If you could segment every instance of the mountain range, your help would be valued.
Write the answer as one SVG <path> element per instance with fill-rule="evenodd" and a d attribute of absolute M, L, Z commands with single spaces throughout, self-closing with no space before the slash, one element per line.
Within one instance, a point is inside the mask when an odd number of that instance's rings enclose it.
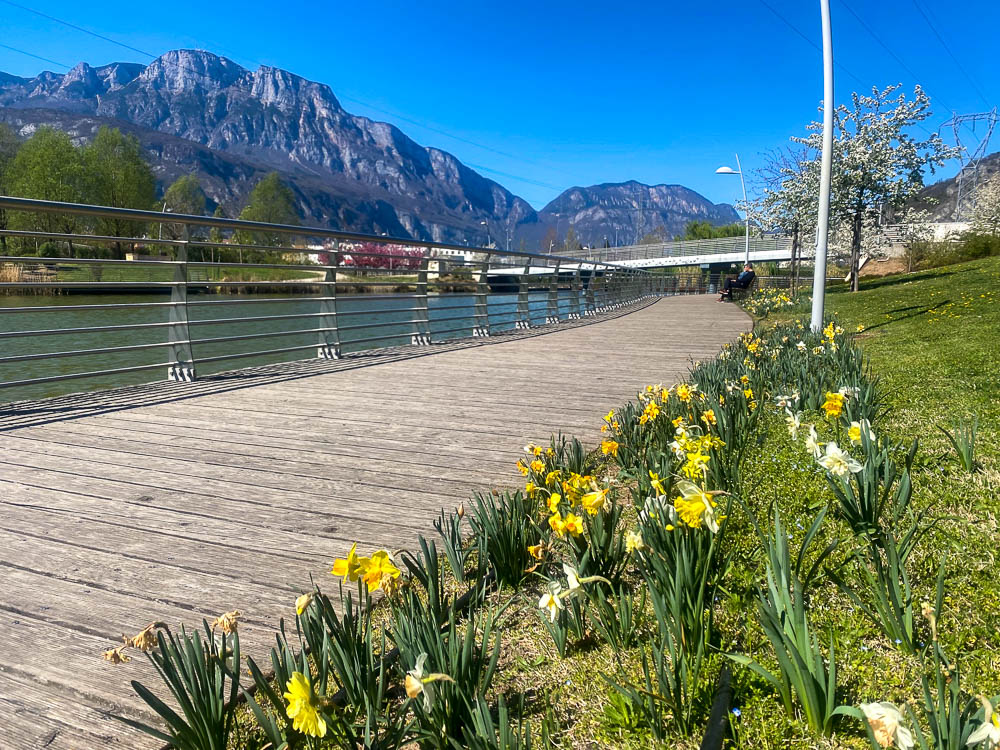
<path fill-rule="evenodd" d="M 569 188 L 540 211 L 493 180 L 484 177 L 444 150 L 419 145 L 395 126 L 347 113 L 329 87 L 266 65 L 252 72 L 225 58 L 204 51 L 176 49 L 145 65 L 119 62 L 95 68 L 82 62 L 65 74 L 45 72 L 31 79 L 0 73 L 0 119 L 25 137 L 44 124 L 67 132 L 78 142 L 88 141 L 103 124 L 135 135 L 146 151 L 161 189 L 183 174 L 196 173 L 212 204 L 221 204 L 228 215 L 237 215 L 253 185 L 269 171 L 277 171 L 294 191 L 304 224 L 438 241 L 483 243 L 485 227 L 501 247 L 510 237 L 511 247 L 522 241 L 532 250 L 553 230 L 563 236 L 571 224 L 582 243 L 628 243 L 660 227 L 670 236 L 681 233 L 689 220 L 704 220 L 720 225 L 740 219 L 730 204 L 715 204 L 681 185 L 648 185 L 632 182 Z"/>

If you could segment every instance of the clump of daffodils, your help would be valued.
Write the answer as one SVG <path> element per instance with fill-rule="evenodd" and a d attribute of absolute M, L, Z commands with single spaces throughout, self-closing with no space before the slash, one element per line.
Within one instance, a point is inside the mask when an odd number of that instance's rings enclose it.
<path fill-rule="evenodd" d="M 397 579 L 401 576 L 401 571 L 394 565 L 388 552 L 384 550 L 377 551 L 369 557 L 358 556 L 356 552 L 357 545 L 355 542 L 345 559 L 336 559 L 330 573 L 335 576 L 342 578 L 344 582 L 356 582 L 360 580 L 364 582 L 369 593 L 380 589 L 390 593 L 395 589 Z"/>

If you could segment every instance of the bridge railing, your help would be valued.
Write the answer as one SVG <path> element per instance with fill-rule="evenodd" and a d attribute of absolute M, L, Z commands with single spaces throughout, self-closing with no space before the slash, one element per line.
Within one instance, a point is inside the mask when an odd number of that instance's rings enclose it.
<path fill-rule="evenodd" d="M 745 252 L 745 238 L 741 236 L 700 240 L 679 240 L 648 244 L 601 248 L 592 248 L 573 253 L 589 261 L 616 263 L 631 261 L 664 258 L 683 258 L 703 256 L 740 254 Z M 779 255 L 790 254 L 792 240 L 789 236 L 750 237 L 750 253 L 764 252 Z"/>
<path fill-rule="evenodd" d="M 608 311 L 664 291 L 668 284 L 655 275 L 601 261 L 342 232 L 327 229 L 0 197 L 0 271 L 0 401 L 158 380 L 188 381 L 242 364 L 261 364 L 311 357 L 333 359 L 371 348 L 427 345 L 448 340 L 554 324 Z"/>

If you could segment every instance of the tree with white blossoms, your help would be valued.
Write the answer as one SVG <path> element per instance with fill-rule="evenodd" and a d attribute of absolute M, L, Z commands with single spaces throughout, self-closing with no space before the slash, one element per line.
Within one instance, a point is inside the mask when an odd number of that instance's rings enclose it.
<path fill-rule="evenodd" d="M 927 168 L 931 172 L 959 154 L 958 149 L 946 145 L 936 132 L 920 141 L 911 134 L 911 128 L 930 117 L 930 99 L 919 86 L 915 87 L 913 98 L 908 100 L 899 83 L 882 89 L 873 88 L 871 97 L 852 93 L 850 106 L 840 104 L 835 113 L 831 202 L 831 221 L 850 237 L 852 291 L 857 291 L 861 252 L 866 231 L 871 233 L 885 210 L 889 213 L 899 210 L 924 186 L 923 175 Z M 822 123 L 814 122 L 808 126 L 809 136 L 791 139 L 807 148 L 814 157 L 805 167 L 808 172 L 819 171 L 822 140 Z M 819 185 L 809 180 L 806 184 L 815 186 L 817 206 Z"/>
<path fill-rule="evenodd" d="M 994 235 L 1000 235 L 1000 173 L 994 175 L 977 189 L 975 196 L 975 204 L 970 219 L 970 226 L 973 232 L 979 234 Z"/>
<path fill-rule="evenodd" d="M 793 284 L 797 283 L 799 265 L 801 261 L 803 247 L 815 232 L 819 186 L 819 171 L 813 167 L 816 157 L 808 148 L 788 148 L 771 151 L 767 156 L 764 166 L 756 172 L 756 176 L 763 184 L 760 197 L 754 202 L 757 221 L 763 229 L 783 231 L 792 235 L 792 272 Z"/>

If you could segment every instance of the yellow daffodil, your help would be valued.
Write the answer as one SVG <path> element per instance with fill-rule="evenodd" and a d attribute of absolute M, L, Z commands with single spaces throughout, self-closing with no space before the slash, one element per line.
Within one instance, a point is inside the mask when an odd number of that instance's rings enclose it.
<path fill-rule="evenodd" d="M 859 324 L 856 328 L 856 332 L 862 332 L 866 329 L 865 328 L 864 324 Z"/>
<path fill-rule="evenodd" d="M 300 616 L 304 613 L 311 603 L 314 597 L 313 593 L 307 593 L 296 598 L 295 607 L 296 614 Z"/>
<path fill-rule="evenodd" d="M 547 506 L 550 513 L 555 513 L 558 511 L 559 505 L 563 497 L 558 493 L 553 492 L 549 496 L 547 500 Z"/>
<path fill-rule="evenodd" d="M 844 395 L 840 393 L 826 392 L 826 400 L 821 406 L 828 418 L 835 417 L 839 417 L 843 410 L 844 400 Z"/>
<path fill-rule="evenodd" d="M 701 414 L 701 419 L 705 424 L 709 426 L 713 426 L 717 424 L 717 419 L 715 413 L 713 409 L 707 409 Z"/>
<path fill-rule="evenodd" d="M 415 699 L 419 696 L 423 696 L 423 707 L 425 711 L 430 711 L 433 704 L 433 683 L 440 681 L 455 682 L 450 676 L 442 673 L 432 673 L 425 675 L 423 669 L 424 663 L 427 657 L 427 653 L 421 653 L 418 657 L 415 667 L 407 672 L 404 682 L 405 691 L 410 699 Z"/>
<path fill-rule="evenodd" d="M 619 443 L 613 440 L 602 440 L 601 447 L 602 453 L 605 455 L 612 455 L 616 458 L 619 446 Z"/>
<path fill-rule="evenodd" d="M 288 704 L 286 711 L 288 718 L 292 719 L 294 729 L 308 736 L 321 738 L 325 736 L 327 729 L 326 721 L 317 709 L 317 702 L 313 695 L 309 679 L 300 672 L 294 672 L 286 683 L 284 697 Z"/>
<path fill-rule="evenodd" d="M 364 558 L 359 557 L 356 553 L 357 544 L 355 543 L 349 552 L 347 558 L 343 559 L 336 559 L 330 573 L 335 576 L 342 577 L 345 582 L 353 582 L 357 581 L 362 572 Z"/>
<path fill-rule="evenodd" d="M 676 391 L 678 399 L 682 402 L 687 403 L 691 401 L 692 387 L 685 383 L 677 384 Z"/>
<path fill-rule="evenodd" d="M 603 510 L 606 504 L 608 491 L 607 489 L 597 489 L 581 496 L 581 504 L 589 515 L 596 515 L 599 511 Z"/>
<path fill-rule="evenodd" d="M 537 491 L 537 486 L 532 482 L 530 481 L 526 483 L 525 490 L 526 493 L 529 498 L 533 498 Z"/>
<path fill-rule="evenodd" d="M 744 374 L 745 375 L 741 375 L 740 380 L 741 384 L 745 387 L 749 385 L 749 378 L 748 376 Z"/>
<path fill-rule="evenodd" d="M 749 400 L 753 399 L 754 393 L 751 388 L 746 388 L 743 390 L 743 394 L 746 399 Z"/>
<path fill-rule="evenodd" d="M 565 531 L 574 536 L 578 536 L 582 534 L 584 529 L 582 518 L 572 513 L 567 513 L 563 523 Z"/>
<path fill-rule="evenodd" d="M 660 495 L 666 495 L 667 492 L 662 483 L 661 479 L 657 473 L 650 470 L 649 473 L 650 483 L 653 489 Z"/>
<path fill-rule="evenodd" d="M 860 444 L 862 440 L 862 434 L 866 435 L 870 441 L 874 441 L 875 437 L 868 420 L 862 420 L 860 421 L 852 421 L 848 431 L 848 436 L 852 443 Z"/>
<path fill-rule="evenodd" d="M 675 429 L 680 427 L 685 424 L 685 420 L 683 416 L 679 416 L 674 419 L 670 422 Z"/>
<path fill-rule="evenodd" d="M 610 423 L 613 421 L 614 415 L 614 410 L 610 410 L 607 415 L 605 415 L 603 419 L 606 423 Z"/>
<path fill-rule="evenodd" d="M 553 514 L 549 517 L 548 522 L 551 530 L 560 537 L 564 536 L 566 529 L 564 520 L 559 512 L 553 512 Z"/>
<path fill-rule="evenodd" d="M 713 494 L 705 491 L 693 483 L 683 480 L 678 483 L 678 489 L 682 494 L 675 499 L 674 506 L 678 516 L 686 525 L 692 528 L 700 528 L 703 522 L 712 533 L 717 533 L 719 529 L 718 521 L 722 519 L 717 518 L 715 510 L 717 505 L 713 498 Z"/>
<path fill-rule="evenodd" d="M 212 630 L 219 628 L 223 633 L 228 635 L 236 632 L 238 627 L 238 621 L 242 613 L 238 610 L 234 610 L 222 614 L 214 620 L 210 625 Z"/>
<path fill-rule="evenodd" d="M 529 472 L 528 466 L 523 460 L 519 459 L 517 463 L 517 469 L 523 476 L 527 476 Z"/>
<path fill-rule="evenodd" d="M 545 464 L 541 460 L 535 459 L 530 463 L 530 469 L 537 474 L 541 474 L 545 469 Z"/>
<path fill-rule="evenodd" d="M 373 554 L 364 572 L 363 577 L 368 589 L 369 593 L 383 587 L 386 583 L 395 579 L 401 575 L 401 571 L 393 564 L 387 551 L 379 550 Z"/>
<path fill-rule="evenodd" d="M 636 530 L 631 530 L 626 533 L 625 539 L 627 552 L 631 553 L 642 550 L 645 546 L 641 533 Z"/>
<path fill-rule="evenodd" d="M 544 556 L 545 545 L 541 543 L 534 545 L 528 545 L 527 550 L 532 557 L 537 560 L 542 560 Z"/>
<path fill-rule="evenodd" d="M 548 485 L 555 483 L 557 486 L 561 476 L 561 472 L 558 468 L 554 470 L 549 472 L 545 477 L 545 484 Z"/>
<path fill-rule="evenodd" d="M 659 406 L 653 402 L 649 402 L 642 413 L 639 418 L 639 423 L 643 425 L 656 419 L 660 412 Z"/>

